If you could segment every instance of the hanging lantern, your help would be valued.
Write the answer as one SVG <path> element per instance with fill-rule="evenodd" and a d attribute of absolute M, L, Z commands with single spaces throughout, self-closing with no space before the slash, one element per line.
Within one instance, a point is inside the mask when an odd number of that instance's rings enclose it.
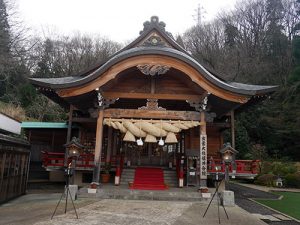
<path fill-rule="evenodd" d="M 166 137 L 165 142 L 166 143 L 170 144 L 175 143 L 177 143 L 178 142 L 176 136 L 173 132 L 169 132 Z"/>
<path fill-rule="evenodd" d="M 156 143 L 157 141 L 155 137 L 153 135 L 147 134 L 146 139 L 145 137 L 145 142 L 148 143 Z"/>

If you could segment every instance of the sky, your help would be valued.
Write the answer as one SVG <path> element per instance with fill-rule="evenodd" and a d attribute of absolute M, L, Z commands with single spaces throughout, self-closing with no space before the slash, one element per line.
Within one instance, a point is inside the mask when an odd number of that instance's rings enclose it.
<path fill-rule="evenodd" d="M 25 24 L 31 28 L 34 33 L 47 35 L 49 33 L 73 34 L 79 31 L 81 34 L 99 35 L 121 43 L 125 43 L 134 39 L 139 35 L 139 31 L 143 29 L 143 23 L 148 20 L 154 15 L 158 16 L 160 20 L 166 22 L 166 30 L 175 35 L 184 33 L 185 30 L 196 24 L 196 18 L 197 10 L 199 3 L 202 8 L 203 21 L 208 21 L 213 19 L 217 14 L 223 10 L 229 10 L 233 8 L 236 0 L 176 0 L 117 0 L 23 0 L 16 0 L 20 18 Z"/>

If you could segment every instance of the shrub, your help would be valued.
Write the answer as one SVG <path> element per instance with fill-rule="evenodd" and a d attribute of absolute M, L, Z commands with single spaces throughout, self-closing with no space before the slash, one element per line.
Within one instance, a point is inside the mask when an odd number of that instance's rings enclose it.
<path fill-rule="evenodd" d="M 289 174 L 285 176 L 285 184 L 287 187 L 300 188 L 300 172 L 296 172 L 298 173 Z"/>
<path fill-rule="evenodd" d="M 256 179 L 254 183 L 256 184 L 268 186 L 273 186 L 274 184 L 274 180 L 278 177 L 272 174 L 261 174 L 263 175 L 259 175 Z"/>
<path fill-rule="evenodd" d="M 283 177 L 287 175 L 288 174 L 292 174 L 296 172 L 297 170 L 297 168 L 294 163 L 286 162 L 263 162 L 262 164 L 261 173 L 264 174 L 273 174 L 277 176 Z"/>

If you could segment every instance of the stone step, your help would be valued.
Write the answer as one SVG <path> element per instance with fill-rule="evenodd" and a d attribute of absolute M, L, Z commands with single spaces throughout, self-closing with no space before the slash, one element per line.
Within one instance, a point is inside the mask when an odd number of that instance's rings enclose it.
<path fill-rule="evenodd" d="M 178 184 L 177 175 L 175 170 L 163 170 L 164 174 L 164 182 L 170 186 L 172 187 L 176 187 Z M 124 168 L 121 176 L 121 180 L 120 183 L 123 184 L 127 185 L 129 182 L 133 182 L 135 174 L 135 169 L 133 168 Z"/>

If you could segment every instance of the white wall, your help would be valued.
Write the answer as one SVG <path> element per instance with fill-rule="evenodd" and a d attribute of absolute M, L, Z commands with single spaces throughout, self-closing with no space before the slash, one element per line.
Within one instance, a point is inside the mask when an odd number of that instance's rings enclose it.
<path fill-rule="evenodd" d="M 0 114 L 0 129 L 9 132 L 16 134 L 20 134 L 21 132 L 21 123 L 1 113 Z"/>

